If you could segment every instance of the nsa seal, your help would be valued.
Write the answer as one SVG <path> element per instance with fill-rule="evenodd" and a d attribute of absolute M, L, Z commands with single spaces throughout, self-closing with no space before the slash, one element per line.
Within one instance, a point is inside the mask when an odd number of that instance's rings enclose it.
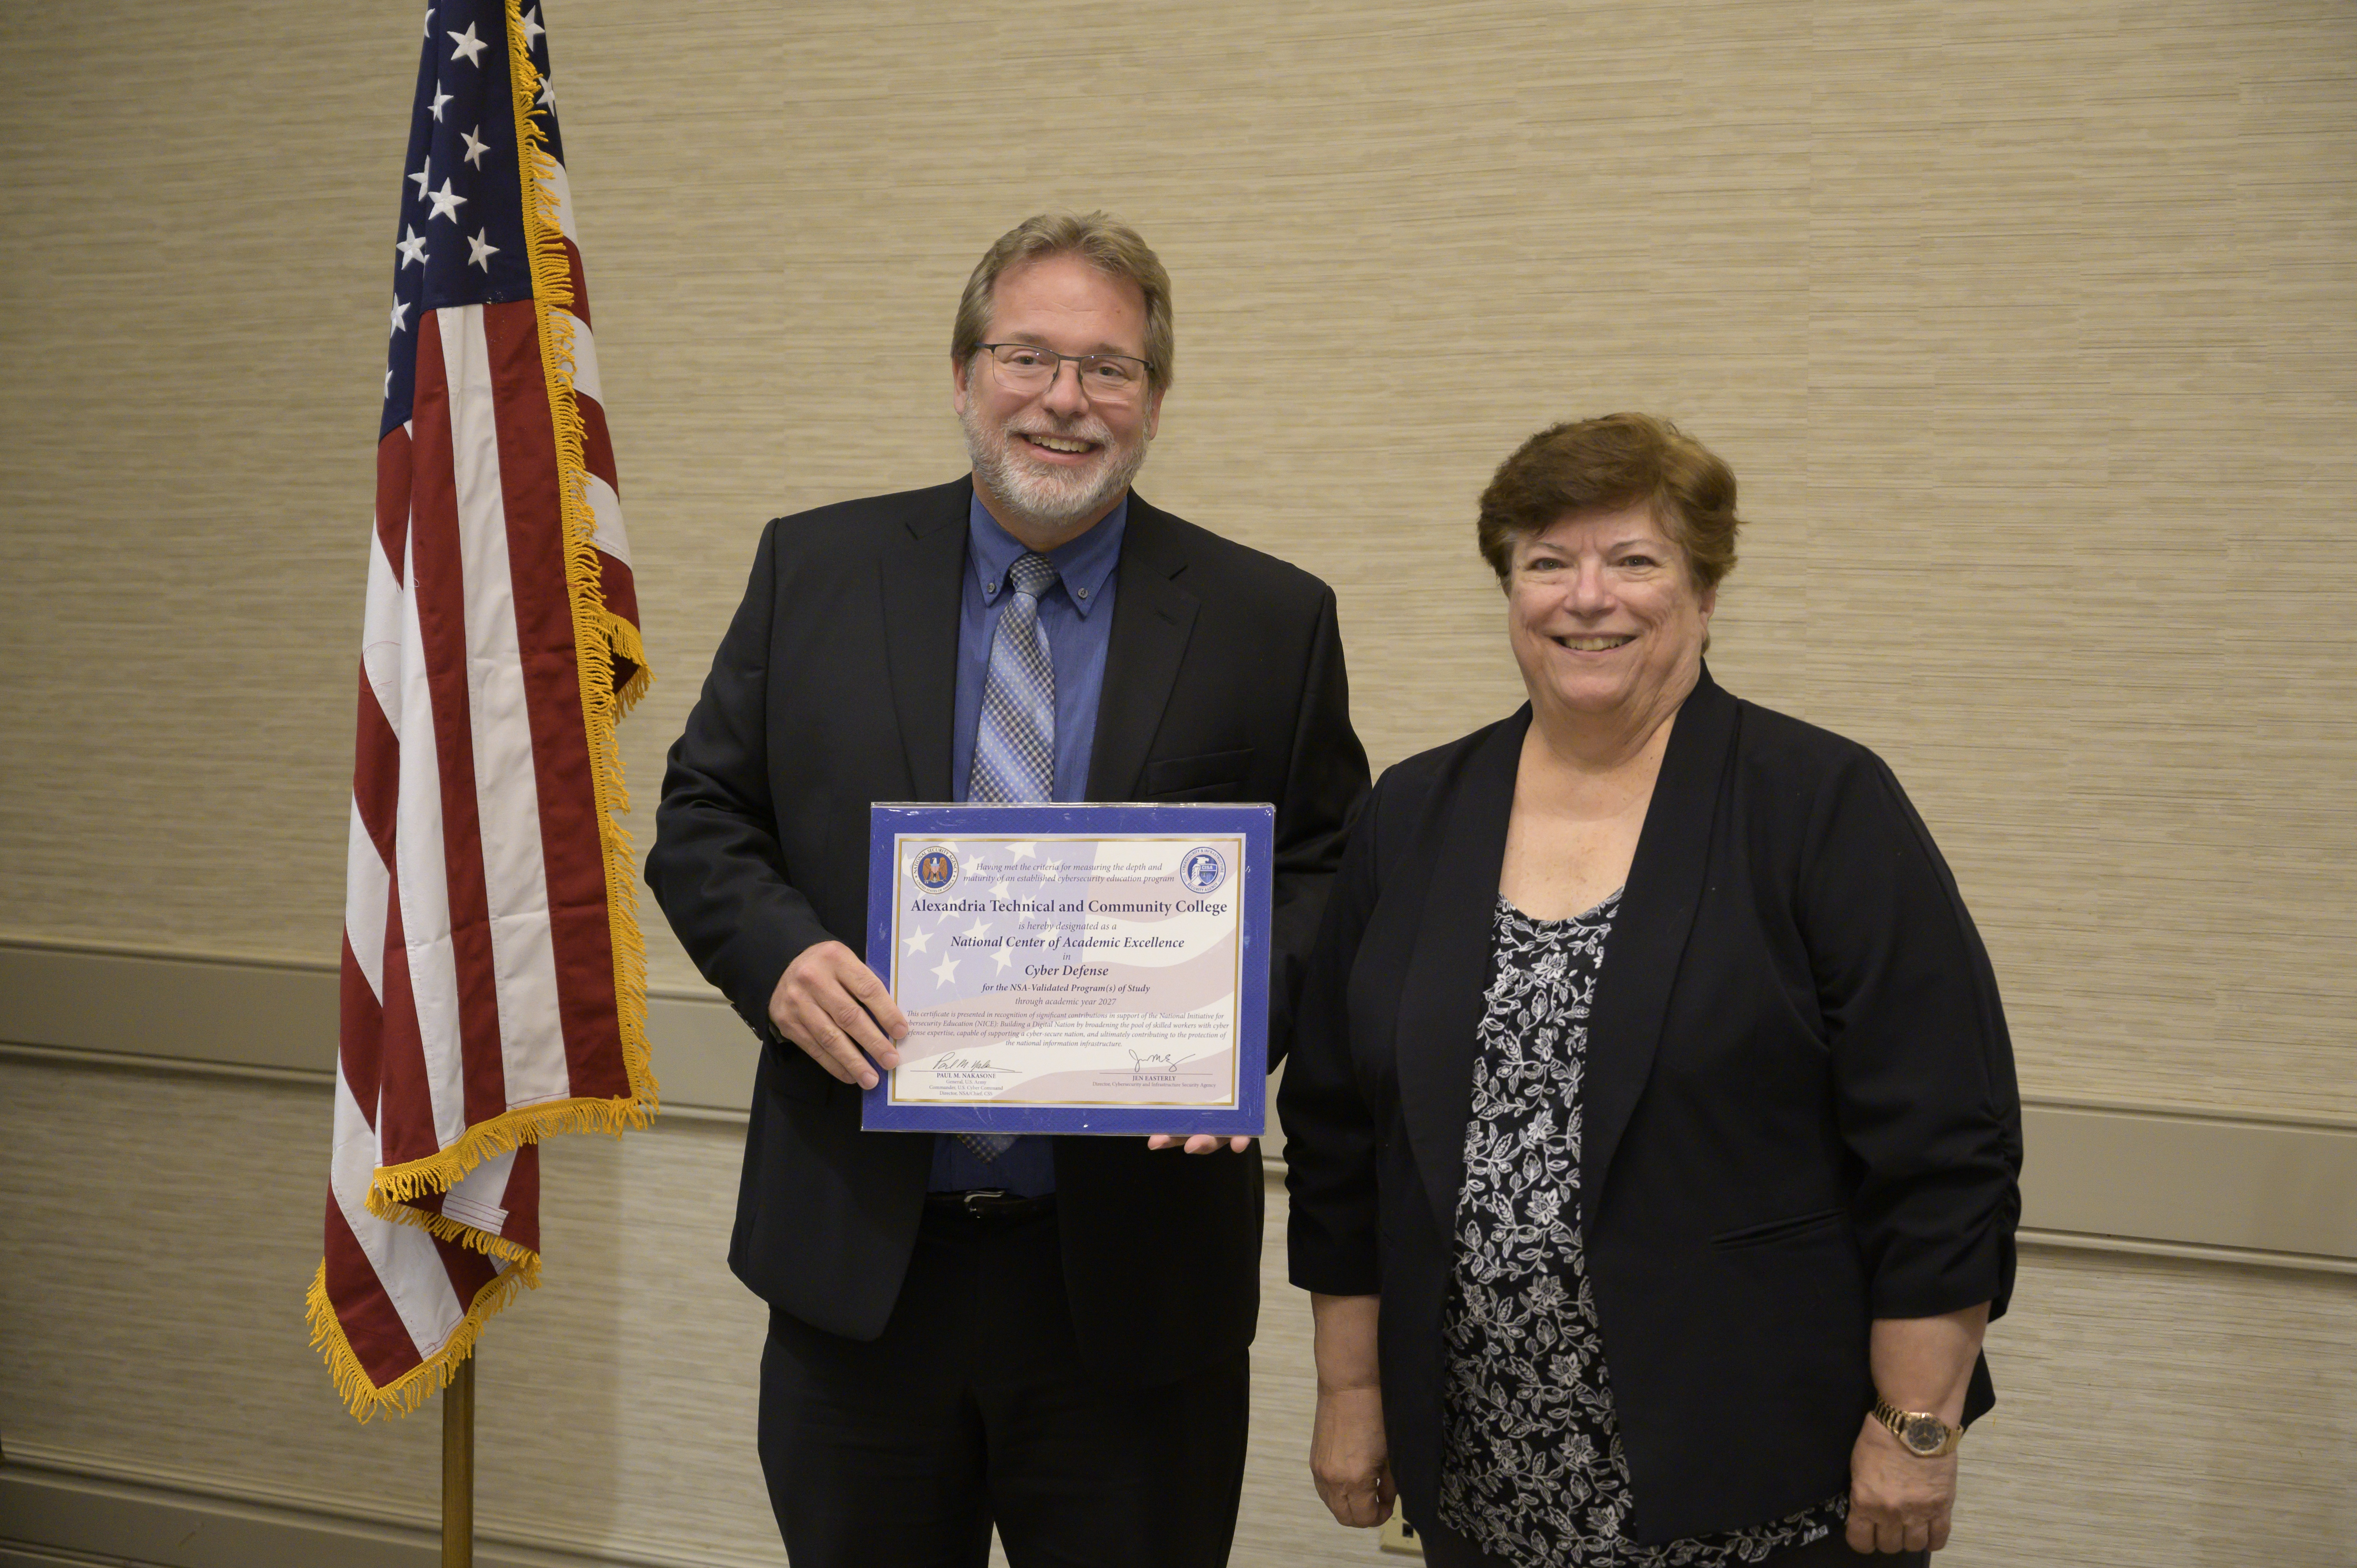
<path fill-rule="evenodd" d="M 948 846 L 933 845 L 922 851 L 915 863 L 914 875 L 921 886 L 931 891 L 941 892 L 952 886 L 958 878 L 959 869 L 956 856 Z"/>

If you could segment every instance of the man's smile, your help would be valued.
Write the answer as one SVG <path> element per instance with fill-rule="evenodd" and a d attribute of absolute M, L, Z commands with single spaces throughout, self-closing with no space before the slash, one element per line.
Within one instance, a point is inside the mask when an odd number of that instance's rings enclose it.
<path fill-rule="evenodd" d="M 1025 432 L 1018 432 L 1017 435 L 1028 445 L 1058 456 L 1082 456 L 1096 450 L 1098 443 L 1071 437 Z"/>

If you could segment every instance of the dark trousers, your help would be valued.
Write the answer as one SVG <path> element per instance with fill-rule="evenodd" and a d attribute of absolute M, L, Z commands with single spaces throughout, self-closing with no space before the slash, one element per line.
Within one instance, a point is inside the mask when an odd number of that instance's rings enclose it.
<path fill-rule="evenodd" d="M 983 1568 L 995 1522 L 1012 1568 L 1218 1568 L 1226 1562 L 1235 1523 L 1245 1452 L 1249 1384 L 1245 1357 L 1168 1384 L 1130 1392 L 1104 1388 L 1079 1364 L 1053 1213 L 1023 1220 L 979 1219 L 927 1211 L 906 1283 L 879 1340 L 848 1341 L 774 1312 L 762 1365 L 759 1451 L 789 1558 L 799 1568 Z"/>
<path fill-rule="evenodd" d="M 1858 1554 L 1850 1550 L 1839 1531 L 1810 1544 L 1766 1558 L 1760 1568 L 1928 1568 L 1929 1552 Z M 1424 1547 L 1426 1568 L 1513 1568 L 1505 1559 L 1488 1553 L 1455 1532 L 1436 1523 L 1429 1530 L 1419 1527 L 1415 1534 Z"/>

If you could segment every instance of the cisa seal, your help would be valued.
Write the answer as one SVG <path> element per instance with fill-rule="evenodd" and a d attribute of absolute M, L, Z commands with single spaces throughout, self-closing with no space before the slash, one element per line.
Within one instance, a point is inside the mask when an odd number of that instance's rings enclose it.
<path fill-rule="evenodd" d="M 923 887 L 934 892 L 943 891 L 954 884 L 958 876 L 958 862 L 952 851 L 946 846 L 933 845 L 920 852 L 914 865 L 914 876 Z"/>
<path fill-rule="evenodd" d="M 1208 846 L 1200 846 L 1189 851 L 1181 861 L 1178 878 L 1189 889 L 1198 895 L 1207 895 L 1217 890 L 1224 882 L 1228 871 L 1223 857 L 1215 850 Z"/>

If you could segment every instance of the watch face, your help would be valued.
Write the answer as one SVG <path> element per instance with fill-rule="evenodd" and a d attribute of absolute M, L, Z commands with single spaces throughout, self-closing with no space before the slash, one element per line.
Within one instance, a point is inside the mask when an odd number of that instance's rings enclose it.
<path fill-rule="evenodd" d="M 1936 1453 L 1945 1442 L 1946 1433 L 1943 1423 L 1931 1416 L 1915 1416 L 1905 1421 L 1900 1434 L 1902 1443 L 1910 1450 L 1920 1455 L 1932 1455 Z"/>

